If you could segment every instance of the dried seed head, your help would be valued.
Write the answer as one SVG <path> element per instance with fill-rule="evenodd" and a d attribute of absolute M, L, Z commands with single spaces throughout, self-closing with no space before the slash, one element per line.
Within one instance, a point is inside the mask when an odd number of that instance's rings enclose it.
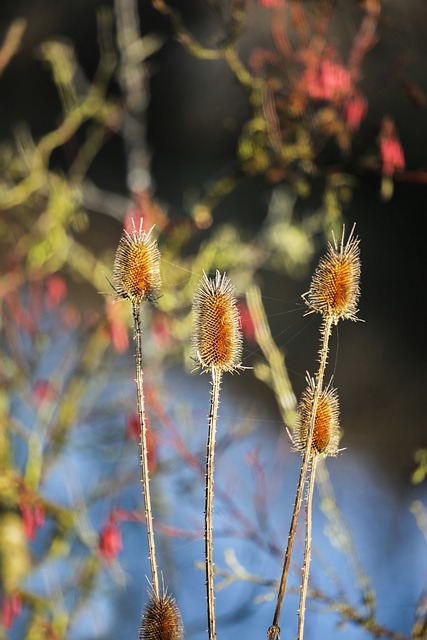
<path fill-rule="evenodd" d="M 124 230 L 118 245 L 116 252 L 113 270 L 114 280 L 114 287 L 117 298 L 127 298 L 133 302 L 139 303 L 146 299 L 151 300 L 155 299 L 160 287 L 160 254 L 155 240 L 151 238 L 151 228 L 147 233 L 142 229 L 142 220 L 139 229 L 134 227 L 130 232 Z"/>
<path fill-rule="evenodd" d="M 154 593 L 150 593 L 150 598 L 145 611 L 142 616 L 138 640 L 183 640 L 184 634 L 181 615 L 176 602 L 174 598 L 165 591 L 161 596 L 157 597 Z"/>
<path fill-rule="evenodd" d="M 311 311 L 320 313 L 326 318 L 330 318 L 336 325 L 340 319 L 357 320 L 357 306 L 360 293 L 360 259 L 359 238 L 353 236 L 353 230 L 344 246 L 344 228 L 339 248 L 334 238 L 334 246 L 328 244 L 328 253 L 322 257 L 312 279 L 310 290 L 302 296 Z"/>
<path fill-rule="evenodd" d="M 236 299 L 234 293 L 234 288 L 228 278 L 217 271 L 214 279 L 208 278 L 204 273 L 204 278 L 194 299 L 193 308 L 195 319 L 193 339 L 193 343 L 197 356 L 197 360 L 203 369 L 208 370 L 214 367 L 222 372 L 235 370 L 241 367 L 242 336 Z"/>
<path fill-rule="evenodd" d="M 314 426 L 313 436 L 311 446 L 311 455 L 335 456 L 338 451 L 340 434 L 339 423 L 339 403 L 336 389 L 332 388 L 328 385 L 321 393 L 318 402 Z M 308 380 L 308 385 L 302 395 L 297 411 L 297 417 L 294 440 L 295 449 L 304 452 L 306 447 L 309 426 L 311 420 L 315 386 L 313 380 Z"/>

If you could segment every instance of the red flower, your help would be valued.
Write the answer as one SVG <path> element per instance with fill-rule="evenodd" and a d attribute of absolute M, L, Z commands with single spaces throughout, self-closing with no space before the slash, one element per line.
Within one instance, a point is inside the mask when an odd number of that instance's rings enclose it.
<path fill-rule="evenodd" d="M 140 427 L 139 418 L 136 413 L 128 414 L 127 421 L 127 435 L 130 440 L 134 440 L 139 441 L 140 437 Z"/>
<path fill-rule="evenodd" d="M 40 379 L 35 382 L 33 390 L 33 396 L 35 400 L 39 406 L 47 401 L 51 401 L 54 396 L 53 388 L 49 381 L 42 379 Z"/>
<path fill-rule="evenodd" d="M 283 5 L 283 0 L 258 0 L 259 4 L 264 7 L 269 8 L 274 8 L 279 7 Z"/>
<path fill-rule="evenodd" d="M 344 116 L 348 126 L 351 131 L 356 131 L 359 127 L 361 122 L 366 116 L 368 108 L 368 104 L 366 99 L 359 93 L 355 92 L 350 98 L 347 102 L 344 109 Z"/>
<path fill-rule="evenodd" d="M 327 59 L 321 62 L 320 69 L 320 75 L 321 83 L 324 89 L 326 99 L 330 100 L 344 95 L 348 95 L 352 86 L 351 73 L 342 65 Z"/>
<path fill-rule="evenodd" d="M 153 316 L 151 324 L 151 328 L 150 332 L 154 342 L 155 342 L 160 346 L 166 348 L 169 344 L 171 340 L 168 317 L 164 314 L 160 312 L 156 312 Z"/>
<path fill-rule="evenodd" d="M 146 435 L 148 455 L 148 466 L 149 472 L 154 473 L 157 467 L 157 438 L 151 427 L 148 417 L 146 417 Z M 140 426 L 138 414 L 133 413 L 128 415 L 127 420 L 127 435 L 130 440 L 140 441 Z"/>
<path fill-rule="evenodd" d="M 12 626 L 15 617 L 19 616 L 22 610 L 22 603 L 21 598 L 19 594 L 15 592 L 6 598 L 3 602 L 1 611 L 3 626 L 9 630 Z"/>
<path fill-rule="evenodd" d="M 323 59 L 317 68 L 312 67 L 306 68 L 301 77 L 301 85 L 308 96 L 315 100 L 333 101 L 342 98 L 350 93 L 352 88 L 352 81 L 350 72 L 341 64 L 328 59 Z"/>
<path fill-rule="evenodd" d="M 47 282 L 47 287 L 46 291 L 45 302 L 46 308 L 50 311 L 54 310 L 60 303 L 65 297 L 67 292 L 67 287 L 64 279 L 60 275 L 56 274 L 50 277 Z"/>
<path fill-rule="evenodd" d="M 255 327 L 248 307 L 245 302 L 239 300 L 238 306 L 241 324 L 242 332 L 246 340 L 250 342 L 255 342 Z"/>
<path fill-rule="evenodd" d="M 114 517 L 110 516 L 108 520 L 101 531 L 99 538 L 98 549 L 101 555 L 107 562 L 111 562 L 115 559 L 122 549 L 122 538 L 121 533 L 117 525 Z"/>
<path fill-rule="evenodd" d="M 39 503 L 30 504 L 28 499 L 24 498 L 20 504 L 20 508 L 23 519 L 23 524 L 25 536 L 30 540 L 34 540 L 37 529 L 42 527 L 45 522 L 45 513 L 42 505 Z"/>
<path fill-rule="evenodd" d="M 388 117 L 384 117 L 382 123 L 379 138 L 379 144 L 384 176 L 385 175 L 390 177 L 397 171 L 402 171 L 405 167 L 405 161 L 403 149 L 398 136 L 393 120 Z"/>
<path fill-rule="evenodd" d="M 124 353 L 128 348 L 129 344 L 127 323 L 125 322 L 123 314 L 123 305 L 117 305 L 109 301 L 106 304 L 106 313 L 108 322 L 109 336 L 114 350 L 118 353 Z"/>

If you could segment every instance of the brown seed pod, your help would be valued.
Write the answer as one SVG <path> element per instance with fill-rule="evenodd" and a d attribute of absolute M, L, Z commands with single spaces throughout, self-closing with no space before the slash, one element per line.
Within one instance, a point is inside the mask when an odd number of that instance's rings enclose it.
<path fill-rule="evenodd" d="M 117 298 L 127 298 L 133 302 L 139 303 L 146 299 L 152 301 L 156 298 L 161 284 L 160 269 L 160 254 L 155 240 L 151 238 L 151 230 L 145 232 L 140 224 L 140 229 L 134 228 L 129 232 L 124 229 L 116 251 L 113 270 L 115 294 Z"/>
<path fill-rule="evenodd" d="M 194 298 L 193 309 L 195 317 L 193 339 L 193 344 L 200 366 L 205 370 L 216 368 L 222 372 L 231 372 L 241 367 L 242 339 L 239 314 L 233 286 L 226 276 L 217 271 L 214 279 L 208 278 L 206 274 Z"/>
<path fill-rule="evenodd" d="M 157 597 L 154 593 L 150 593 L 150 599 L 142 616 L 138 640 L 183 640 L 184 634 L 181 615 L 175 600 L 169 593 L 165 592 L 161 596 Z"/>
<path fill-rule="evenodd" d="M 338 452 L 340 435 L 339 420 L 339 402 L 336 390 L 329 385 L 321 391 L 318 402 L 314 426 L 313 436 L 311 446 L 311 455 L 335 456 Z M 309 379 L 308 384 L 302 395 L 297 411 L 297 420 L 295 429 L 294 444 L 296 450 L 304 452 L 306 447 L 308 431 L 311 419 L 315 385 L 313 380 Z"/>
<path fill-rule="evenodd" d="M 360 259 L 359 238 L 353 236 L 353 229 L 345 245 L 344 242 L 344 229 L 339 247 L 334 238 L 334 245 L 328 244 L 328 253 L 322 257 L 312 279 L 310 290 L 302 297 L 312 312 L 317 312 L 330 319 L 336 325 L 340 319 L 357 320 L 357 306 L 360 294 Z"/>

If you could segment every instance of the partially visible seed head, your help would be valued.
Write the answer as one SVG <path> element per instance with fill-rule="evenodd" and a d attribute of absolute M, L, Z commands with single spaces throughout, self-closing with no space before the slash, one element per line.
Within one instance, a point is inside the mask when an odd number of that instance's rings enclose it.
<path fill-rule="evenodd" d="M 127 298 L 133 302 L 139 303 L 146 299 L 153 300 L 158 293 L 161 281 L 160 272 L 160 254 L 155 240 L 151 238 L 151 230 L 147 232 L 143 230 L 141 223 L 139 229 L 134 228 L 129 232 L 124 229 L 116 251 L 113 270 L 115 294 L 117 298 Z"/>
<path fill-rule="evenodd" d="M 313 436 L 311 446 L 311 455 L 336 456 L 338 449 L 340 436 L 339 419 L 339 402 L 336 389 L 329 386 L 322 390 L 319 397 L 314 425 Z M 297 411 L 297 417 L 294 440 L 295 449 L 304 452 L 306 447 L 309 427 L 311 419 L 312 413 L 315 385 L 313 380 L 308 380 L 308 385 L 302 395 Z"/>
<path fill-rule="evenodd" d="M 336 324 L 341 319 L 357 320 L 358 302 L 360 295 L 360 259 L 359 238 L 353 236 L 353 230 L 344 245 L 344 229 L 339 247 L 334 239 L 334 246 L 328 244 L 328 253 L 322 257 L 312 279 L 310 290 L 302 297 L 312 312 L 317 312 L 330 319 Z"/>
<path fill-rule="evenodd" d="M 233 286 L 226 276 L 217 271 L 214 279 L 210 279 L 204 273 L 204 278 L 194 298 L 193 309 L 195 318 L 194 323 L 193 344 L 199 363 L 203 369 L 208 370 L 214 367 L 223 372 L 236 370 L 241 366 L 242 338 L 239 315 Z"/>
<path fill-rule="evenodd" d="M 158 597 L 153 593 L 150 594 L 150 599 L 142 616 L 138 640 L 183 640 L 184 633 L 181 615 L 175 600 L 169 593 L 165 592 Z"/>

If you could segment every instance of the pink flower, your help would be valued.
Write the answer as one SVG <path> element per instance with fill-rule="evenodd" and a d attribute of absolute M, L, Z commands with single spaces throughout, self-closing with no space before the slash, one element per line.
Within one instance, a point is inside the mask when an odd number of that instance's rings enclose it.
<path fill-rule="evenodd" d="M 16 592 L 5 598 L 3 602 L 1 611 L 2 619 L 3 624 L 6 629 L 11 629 L 14 619 L 19 616 L 22 610 L 22 603 L 21 596 Z"/>
<path fill-rule="evenodd" d="M 65 297 L 67 292 L 67 287 L 64 279 L 60 275 L 56 274 L 50 277 L 47 282 L 47 286 L 46 290 L 45 301 L 46 308 L 50 311 L 54 310 L 60 303 Z"/>
<path fill-rule="evenodd" d="M 238 306 L 243 336 L 250 342 L 255 342 L 255 327 L 248 307 L 245 302 L 239 300 Z"/>
<path fill-rule="evenodd" d="M 328 59 L 326 59 L 321 62 L 320 69 L 320 78 L 327 100 L 335 99 L 342 96 L 349 94 L 352 86 L 351 74 L 344 66 Z"/>
<path fill-rule="evenodd" d="M 170 343 L 171 339 L 169 327 L 169 321 L 168 317 L 164 314 L 160 312 L 155 312 L 152 319 L 150 332 L 154 342 L 155 342 L 160 346 L 166 348 Z"/>
<path fill-rule="evenodd" d="M 53 388 L 49 381 L 42 379 L 40 379 L 35 382 L 33 390 L 33 396 L 35 400 L 39 406 L 46 402 L 48 402 L 52 400 L 54 396 Z"/>
<path fill-rule="evenodd" d="M 390 177 L 397 171 L 402 171 L 405 167 L 405 159 L 403 149 L 398 136 L 393 120 L 388 117 L 384 117 L 382 123 L 378 141 L 379 141 L 380 152 L 382 163 L 382 168 L 384 175 Z"/>
<path fill-rule="evenodd" d="M 330 101 L 341 99 L 349 94 L 352 88 L 352 81 L 350 72 L 341 64 L 328 59 L 323 59 L 317 68 L 311 66 L 305 69 L 301 76 L 301 85 L 306 94 L 312 99 Z"/>
<path fill-rule="evenodd" d="M 42 505 L 39 503 L 30 504 L 29 499 L 23 499 L 20 504 L 20 508 L 23 520 L 23 524 L 25 536 L 30 540 L 34 540 L 37 529 L 43 527 L 45 523 L 45 513 Z"/>
<path fill-rule="evenodd" d="M 366 116 L 368 108 L 368 104 L 366 99 L 359 93 L 355 92 L 350 98 L 345 105 L 344 110 L 344 116 L 348 126 L 351 131 L 356 131 L 359 127 L 361 122 Z"/>
<path fill-rule="evenodd" d="M 124 305 L 116 305 L 109 301 L 106 304 L 106 314 L 108 322 L 109 337 L 110 337 L 112 345 L 115 351 L 120 354 L 127 350 L 129 345 L 128 330 L 127 324 L 124 319 L 123 310 Z"/>
<path fill-rule="evenodd" d="M 279 7 L 283 5 L 283 0 L 258 0 L 259 4 L 264 7 L 269 8 L 274 8 Z"/>
<path fill-rule="evenodd" d="M 106 523 L 102 529 L 99 537 L 98 548 L 99 552 L 106 562 L 112 562 L 122 550 L 122 538 L 121 533 L 117 525 L 114 517 L 110 516 Z"/>

